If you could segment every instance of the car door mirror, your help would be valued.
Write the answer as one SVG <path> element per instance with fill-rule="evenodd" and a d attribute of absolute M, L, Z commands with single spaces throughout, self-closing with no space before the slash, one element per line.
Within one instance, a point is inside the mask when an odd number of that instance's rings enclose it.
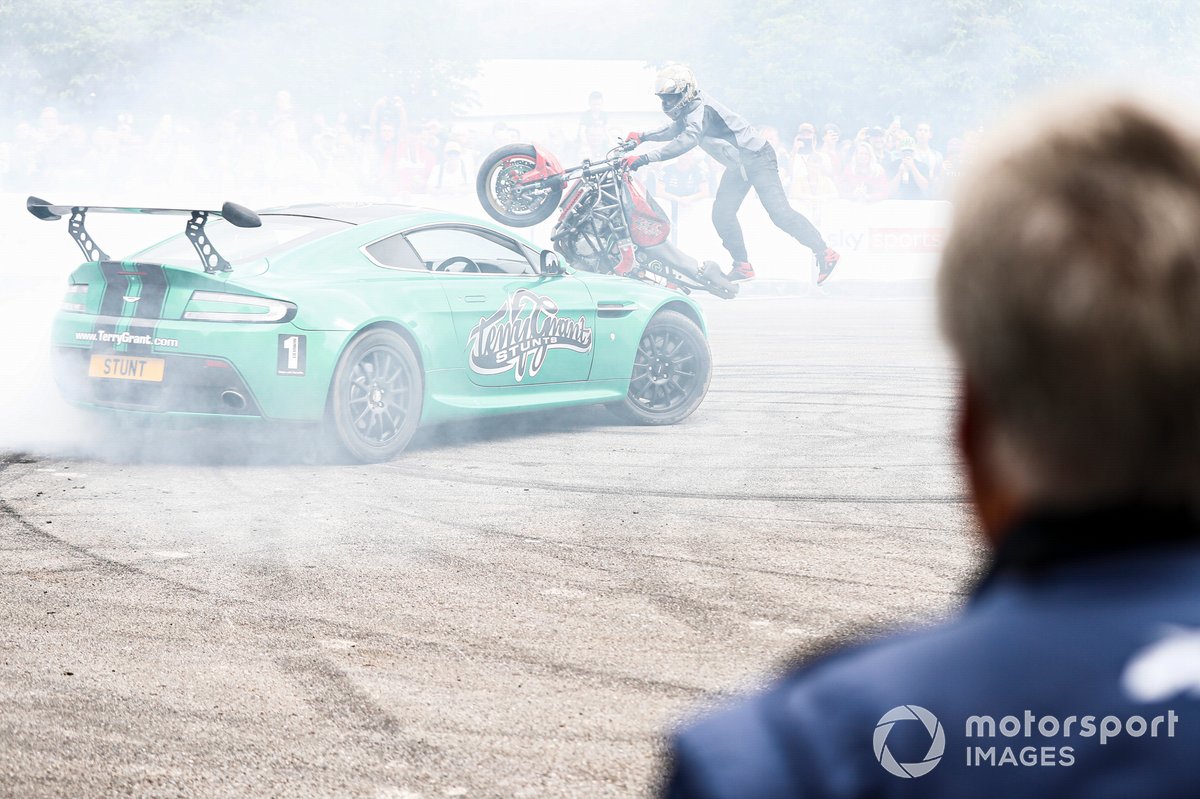
<path fill-rule="evenodd" d="M 545 275 L 560 275 L 565 273 L 564 267 L 557 253 L 549 249 L 540 251 L 540 274 Z"/>

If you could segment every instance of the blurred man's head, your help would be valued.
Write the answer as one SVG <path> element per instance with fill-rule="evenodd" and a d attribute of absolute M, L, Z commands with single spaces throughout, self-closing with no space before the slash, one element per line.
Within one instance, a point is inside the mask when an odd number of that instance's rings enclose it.
<path fill-rule="evenodd" d="M 927 121 L 921 121 L 916 125 L 915 132 L 915 139 L 917 143 L 923 147 L 928 145 L 931 141 L 933 136 L 931 123 Z"/>
<path fill-rule="evenodd" d="M 814 125 L 808 122 L 804 122 L 799 125 L 794 142 L 796 146 L 803 147 L 807 149 L 811 149 L 814 143 L 816 134 Z"/>
<path fill-rule="evenodd" d="M 1109 98 L 1044 109 L 996 139 L 958 195 L 952 231 L 944 252 L 939 287 L 943 327 L 963 369 L 965 397 L 959 435 L 984 528 L 993 535 L 1030 506 L 1075 507 L 1127 501 L 1200 507 L 1200 223 L 1200 148 L 1194 135 L 1171 117 L 1135 100 Z"/>

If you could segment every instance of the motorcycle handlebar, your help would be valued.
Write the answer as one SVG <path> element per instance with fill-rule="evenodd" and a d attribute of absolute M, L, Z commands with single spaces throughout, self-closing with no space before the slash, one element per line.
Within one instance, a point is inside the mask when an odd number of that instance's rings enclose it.
<path fill-rule="evenodd" d="M 590 177 L 612 169 L 618 169 L 624 159 L 624 155 L 615 155 L 598 162 L 587 162 L 571 167 L 565 168 L 562 172 L 548 178 L 528 183 L 523 188 L 528 189 L 551 184 L 562 184 L 577 177 Z M 613 150 L 622 153 L 635 148 L 638 143 L 625 140 Z"/>
<path fill-rule="evenodd" d="M 623 159 L 621 155 L 599 161 L 586 163 L 567 168 L 557 176 L 565 181 L 577 177 L 589 177 L 619 167 Z"/>

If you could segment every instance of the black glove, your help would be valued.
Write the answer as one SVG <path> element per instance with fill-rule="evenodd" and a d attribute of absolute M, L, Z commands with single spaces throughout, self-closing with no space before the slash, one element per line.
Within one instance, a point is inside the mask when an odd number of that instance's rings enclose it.
<path fill-rule="evenodd" d="M 632 171 L 639 169 L 649 163 L 649 158 L 645 155 L 640 155 L 636 156 L 627 156 L 623 161 L 623 165 L 627 170 Z"/>

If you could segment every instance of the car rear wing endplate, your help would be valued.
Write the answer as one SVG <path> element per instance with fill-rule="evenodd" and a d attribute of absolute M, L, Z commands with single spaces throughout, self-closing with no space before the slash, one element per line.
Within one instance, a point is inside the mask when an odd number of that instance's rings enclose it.
<path fill-rule="evenodd" d="M 27 210 L 38 219 L 53 221 L 69 215 L 68 230 L 88 261 L 108 260 L 108 255 L 100 248 L 86 231 L 85 219 L 88 212 L 109 213 L 189 216 L 184 232 L 200 258 L 206 273 L 233 271 L 231 265 L 212 245 L 204 229 L 209 216 L 218 216 L 238 227 L 249 228 L 262 226 L 261 218 L 255 212 L 243 206 L 230 202 L 225 202 L 220 211 L 187 209 L 65 205 L 56 205 L 31 195 L 26 202 Z"/>

